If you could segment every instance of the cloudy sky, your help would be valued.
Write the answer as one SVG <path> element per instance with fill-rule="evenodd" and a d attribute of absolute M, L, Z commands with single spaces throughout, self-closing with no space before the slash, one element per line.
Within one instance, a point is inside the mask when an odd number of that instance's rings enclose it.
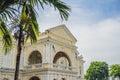
<path fill-rule="evenodd" d="M 91 61 L 106 61 L 109 65 L 117 63 L 118 64 L 120 64 L 120 4 L 120 0 L 62 0 L 71 6 L 72 11 L 70 14 L 70 16 L 67 22 L 65 21 L 62 22 L 58 12 L 55 12 L 53 8 L 47 7 L 46 8 L 43 12 L 43 10 L 40 11 L 42 12 L 38 14 L 40 15 L 38 19 L 40 28 L 41 33 L 42 32 L 46 29 L 53 27 L 54 27 L 61 24 L 65 24 L 68 28 L 78 40 L 77 44 L 78 48 L 78 51 L 84 56 L 85 64 L 85 71 L 89 66 Z"/>

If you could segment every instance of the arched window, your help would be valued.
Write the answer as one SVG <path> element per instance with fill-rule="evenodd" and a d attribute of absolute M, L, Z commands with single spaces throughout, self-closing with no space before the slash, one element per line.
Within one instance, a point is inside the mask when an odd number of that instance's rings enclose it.
<path fill-rule="evenodd" d="M 7 78 L 3 78 L 3 80 L 10 80 Z"/>
<path fill-rule="evenodd" d="M 58 52 L 55 56 L 53 62 L 56 66 L 54 67 L 64 69 L 70 69 L 69 66 L 71 66 L 71 62 L 69 57 L 64 53 L 62 52 Z M 58 66 L 57 67 L 57 65 L 58 65 Z"/>
<path fill-rule="evenodd" d="M 37 64 L 42 63 L 42 57 L 39 51 L 34 51 L 30 54 L 29 59 L 29 65 L 33 64 Z"/>
<path fill-rule="evenodd" d="M 53 62 L 54 63 L 65 64 L 69 64 L 67 65 L 71 66 L 71 62 L 68 56 L 63 52 L 58 52 L 55 56 Z"/>

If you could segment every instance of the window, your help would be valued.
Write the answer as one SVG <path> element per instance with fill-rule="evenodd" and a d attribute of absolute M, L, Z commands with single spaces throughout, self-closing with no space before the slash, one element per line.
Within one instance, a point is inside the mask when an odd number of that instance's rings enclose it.
<path fill-rule="evenodd" d="M 29 58 L 29 62 L 30 66 L 31 64 L 35 64 L 42 63 L 42 59 L 41 54 L 37 51 L 33 51 L 30 56 Z"/>

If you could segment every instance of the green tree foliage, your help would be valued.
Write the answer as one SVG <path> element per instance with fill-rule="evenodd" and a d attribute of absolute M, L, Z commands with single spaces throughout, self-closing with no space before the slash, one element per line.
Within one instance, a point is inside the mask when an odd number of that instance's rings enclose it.
<path fill-rule="evenodd" d="M 105 62 L 100 62 L 94 61 L 93 63 L 92 61 L 87 71 L 85 76 L 86 80 L 108 80 L 109 73 L 107 72 L 109 72 L 108 68 L 108 64 Z"/>
<path fill-rule="evenodd" d="M 118 64 L 112 64 L 114 65 L 110 66 L 110 76 L 112 76 L 116 78 L 117 76 L 120 80 L 120 65 Z"/>
<path fill-rule="evenodd" d="M 14 80 L 18 80 L 19 74 L 20 57 L 22 49 L 22 45 L 24 45 L 25 40 L 30 39 L 31 41 L 31 43 L 33 43 L 37 41 L 37 37 L 39 34 L 38 21 L 37 23 L 36 14 L 35 7 L 37 6 L 39 7 L 37 8 L 42 7 L 42 9 L 44 9 L 44 5 L 48 5 L 52 7 L 54 7 L 54 9 L 59 11 L 60 15 L 62 20 L 67 20 L 69 15 L 70 10 L 72 10 L 65 4 L 67 3 L 65 3 L 60 0 L 1 0 L 0 3 L 0 37 L 2 38 L 4 51 L 6 54 L 10 49 L 11 51 L 12 45 L 12 41 L 13 37 L 15 38 L 18 44 L 17 45 L 17 49 L 16 64 L 15 75 Z M 14 26 L 8 26 L 4 23 L 6 23 L 6 21 L 10 20 L 13 19 L 13 23 L 11 24 Z M 21 18 L 17 19 L 13 17 L 15 17 L 18 16 Z M 11 36 L 11 33 L 15 35 L 13 36 Z M 9 31 L 13 30 L 12 31 L 12 32 Z M 18 15 L 19 14 L 21 15 Z"/>
<path fill-rule="evenodd" d="M 0 37 L 2 37 L 4 50 L 4 53 L 7 53 L 7 51 L 11 50 L 12 46 L 12 39 L 10 34 L 9 33 L 6 23 L 6 21 L 11 19 L 19 15 L 17 14 L 20 14 L 21 10 L 19 9 L 24 8 L 22 7 L 29 4 L 34 10 L 35 12 L 35 6 L 38 6 L 38 8 L 42 7 L 42 9 L 44 9 L 44 5 L 48 5 L 49 6 L 54 7 L 55 10 L 58 10 L 62 19 L 63 20 L 67 20 L 69 15 L 69 12 L 72 10 L 67 6 L 68 5 L 60 0 L 1 0 L 0 3 Z M 30 12 L 32 10 L 30 9 L 26 10 Z M 3 33 L 6 33 L 4 36 Z M 2 27 L 3 25 L 4 27 L 4 28 Z M 9 41 L 9 42 L 6 41 L 10 40 Z"/>

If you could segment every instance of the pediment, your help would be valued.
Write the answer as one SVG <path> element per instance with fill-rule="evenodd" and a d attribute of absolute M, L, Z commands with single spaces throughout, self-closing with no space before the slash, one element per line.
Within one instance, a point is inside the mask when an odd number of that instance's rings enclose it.
<path fill-rule="evenodd" d="M 78 41 L 76 39 L 68 29 L 65 25 L 60 25 L 58 26 L 57 26 L 53 28 L 46 30 L 47 31 L 48 31 L 53 34 L 61 38 L 75 42 Z"/>

